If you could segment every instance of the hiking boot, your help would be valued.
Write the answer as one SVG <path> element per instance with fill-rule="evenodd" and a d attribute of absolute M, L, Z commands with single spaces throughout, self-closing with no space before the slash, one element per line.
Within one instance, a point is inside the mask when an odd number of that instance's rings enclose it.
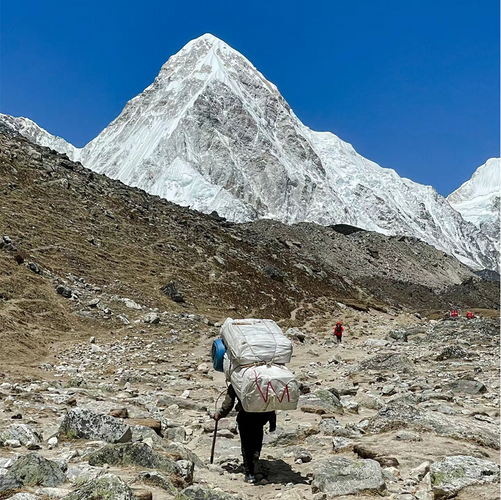
<path fill-rule="evenodd" d="M 249 474 L 245 476 L 245 482 L 249 483 L 250 484 L 254 484 L 256 483 L 256 479 L 254 475 Z"/>

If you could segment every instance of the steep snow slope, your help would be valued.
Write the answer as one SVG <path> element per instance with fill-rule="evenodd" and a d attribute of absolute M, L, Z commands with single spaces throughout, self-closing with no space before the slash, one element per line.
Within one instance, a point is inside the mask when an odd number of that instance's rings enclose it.
<path fill-rule="evenodd" d="M 466 182 L 454 192 L 450 194 L 447 198 L 452 207 L 460 213 L 464 219 L 472 223 L 479 228 L 489 237 L 498 244 L 500 239 L 500 223 L 501 167 L 499 158 L 491 158 L 483 165 L 476 170 L 471 179 Z"/>
<path fill-rule="evenodd" d="M 9 128 L 28 138 L 33 142 L 42 146 L 48 147 L 62 153 L 66 153 L 71 160 L 75 161 L 79 161 L 81 149 L 77 148 L 60 137 L 51 134 L 31 120 L 23 117 L 12 117 L 12 116 L 0 113 L 0 122 L 7 126 Z"/>
<path fill-rule="evenodd" d="M 476 227 L 462 219 L 434 189 L 399 177 L 395 171 L 383 168 L 357 154 L 353 147 L 332 134 L 313 132 L 300 122 L 275 86 L 266 80 L 245 57 L 214 36 L 207 34 L 190 42 L 164 64 L 153 84 L 126 104 L 121 114 L 97 137 L 83 148 L 79 160 L 89 168 L 180 204 L 205 212 L 217 211 L 220 215 L 239 222 L 271 217 L 287 223 L 307 221 L 323 224 L 345 223 L 384 233 L 415 236 L 456 257 L 473 268 L 496 268 L 498 256 L 496 248 Z"/>

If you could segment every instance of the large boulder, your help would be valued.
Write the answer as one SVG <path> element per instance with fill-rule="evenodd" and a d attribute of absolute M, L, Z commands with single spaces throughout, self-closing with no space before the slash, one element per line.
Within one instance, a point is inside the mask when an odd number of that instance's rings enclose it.
<path fill-rule="evenodd" d="M 186 447 L 180 443 L 172 442 L 165 446 L 164 449 L 167 454 L 171 458 L 176 461 L 180 460 L 184 460 L 194 462 L 195 466 L 202 469 L 206 469 L 207 467 L 199 457 L 191 450 Z"/>
<path fill-rule="evenodd" d="M 64 435 L 70 438 L 78 438 L 103 440 L 110 443 L 123 443 L 131 441 L 132 437 L 132 432 L 130 426 L 120 420 L 107 415 L 100 414 L 88 409 L 78 408 L 70 410 L 65 416 L 59 428 L 59 434 Z"/>
<path fill-rule="evenodd" d="M 0 442 L 4 442 L 10 440 L 16 440 L 25 446 L 33 444 L 40 444 L 42 441 L 40 434 L 32 429 L 29 425 L 25 424 L 11 424 L 9 428 L 0 433 Z"/>
<path fill-rule="evenodd" d="M 180 474 L 180 469 L 174 461 L 163 455 L 155 451 L 145 443 L 135 442 L 136 443 L 118 444 L 109 444 L 99 450 L 88 455 L 88 463 L 92 466 L 101 466 L 105 464 L 114 465 L 136 465 L 151 469 L 157 469 L 166 472 Z"/>
<path fill-rule="evenodd" d="M 383 354 L 379 354 L 370 358 L 366 359 L 359 363 L 357 367 L 355 367 L 355 371 L 360 371 L 364 372 L 368 370 L 379 371 L 389 371 L 395 373 L 404 373 L 411 374 L 415 372 L 415 369 L 412 361 L 402 354 L 392 353 L 385 353 Z"/>
<path fill-rule="evenodd" d="M 301 411 L 309 413 L 324 414 L 344 414 L 343 406 L 335 394 L 325 389 L 320 389 L 312 393 L 301 395 L 299 400 L 299 404 Z"/>
<path fill-rule="evenodd" d="M 162 474 L 157 471 L 146 471 L 139 473 L 136 477 L 133 482 L 136 483 L 140 483 L 144 484 L 165 490 L 169 492 L 173 495 L 177 495 L 177 490 L 173 483 L 171 482 L 170 478 Z"/>
<path fill-rule="evenodd" d="M 449 388 L 452 392 L 457 393 L 464 393 L 468 394 L 473 395 L 481 394 L 487 392 L 486 386 L 481 382 L 476 380 L 466 379 L 459 379 L 449 384 Z"/>
<path fill-rule="evenodd" d="M 463 359 L 468 357 L 468 351 L 461 346 L 455 344 L 451 345 L 445 347 L 442 351 L 436 358 L 437 361 L 441 361 L 449 359 Z"/>
<path fill-rule="evenodd" d="M 92 479 L 86 482 L 80 487 L 65 497 L 64 500 L 87 500 L 91 499 L 136 500 L 136 498 L 128 485 L 120 478 L 112 474 L 107 474 L 95 479 Z"/>
<path fill-rule="evenodd" d="M 442 436 L 458 439 L 463 439 L 495 449 L 499 449 L 499 436 L 497 427 L 491 423 L 476 421 L 457 415 L 448 415 L 419 408 L 415 405 L 400 401 L 393 401 L 380 410 L 369 422 L 368 431 L 374 434 L 408 427 L 413 428 L 431 430 Z"/>
<path fill-rule="evenodd" d="M 24 485 L 31 486 L 40 485 L 52 487 L 58 486 L 66 481 L 66 476 L 58 463 L 46 459 L 38 454 L 31 453 L 17 459 L 9 470 L 8 475 Z"/>
<path fill-rule="evenodd" d="M 19 489 L 22 485 L 22 483 L 14 477 L 10 475 L 0 475 L 0 493 L 7 491 L 9 491 Z"/>
<path fill-rule="evenodd" d="M 189 399 L 168 395 L 163 395 L 157 402 L 156 406 L 161 407 L 167 407 L 173 405 L 177 405 L 181 409 L 193 410 L 202 412 L 206 412 L 208 408 L 207 405 L 202 404 Z"/>
<path fill-rule="evenodd" d="M 174 500 L 244 500 L 243 497 L 236 495 L 232 495 L 216 489 L 207 488 L 203 488 L 199 486 L 190 486 L 177 494 Z"/>
<path fill-rule="evenodd" d="M 447 457 L 443 460 L 432 464 L 430 469 L 431 483 L 434 495 L 434 499 L 446 499 L 454 497 L 460 490 L 468 486 L 490 483 L 498 483 L 500 480 L 500 466 L 496 463 L 488 460 L 467 456 L 453 456 Z"/>
<path fill-rule="evenodd" d="M 326 459 L 316 464 L 312 485 L 312 489 L 313 493 L 322 492 L 330 496 L 354 495 L 360 493 L 382 493 L 386 488 L 380 464 L 372 459 L 352 461 L 348 459 L 340 457 Z"/>

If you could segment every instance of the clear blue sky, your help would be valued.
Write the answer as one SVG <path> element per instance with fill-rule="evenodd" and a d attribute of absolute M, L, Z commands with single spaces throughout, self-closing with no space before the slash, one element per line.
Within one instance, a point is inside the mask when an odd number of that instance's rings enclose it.
<path fill-rule="evenodd" d="M 431 184 L 445 196 L 470 177 L 475 169 L 490 157 L 499 156 L 499 0 L 290 0 L 286 1 L 158 0 L 140 1 L 118 0 L 40 0 L 2 1 L 0 13 L 0 112 L 31 118 L 42 127 L 80 147 L 92 139 L 119 114 L 126 102 L 152 83 L 162 64 L 188 41 L 209 31 L 245 55 L 269 80 L 276 84 L 299 118 L 311 129 L 332 131 L 366 157 L 420 183 Z"/>

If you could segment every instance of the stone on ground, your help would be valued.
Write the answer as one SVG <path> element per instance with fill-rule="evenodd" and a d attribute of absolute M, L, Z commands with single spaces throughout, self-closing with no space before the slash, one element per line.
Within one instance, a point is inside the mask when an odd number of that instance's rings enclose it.
<path fill-rule="evenodd" d="M 153 450 L 151 447 L 144 443 L 136 442 L 137 443 L 117 444 L 109 444 L 97 451 L 92 453 L 88 457 L 88 463 L 92 466 L 101 466 L 105 464 L 114 465 L 136 465 L 152 469 L 157 469 L 166 472 L 180 474 L 180 468 L 174 461 Z"/>
<path fill-rule="evenodd" d="M 58 486 L 66 481 L 66 476 L 62 469 L 56 462 L 48 460 L 38 454 L 30 453 L 15 461 L 7 474 L 24 485 L 48 486 L 53 487 Z"/>
<path fill-rule="evenodd" d="M 65 416 L 59 428 L 59 434 L 72 438 L 96 439 L 106 441 L 112 443 L 122 443 L 131 441 L 132 437 L 132 432 L 129 426 L 120 420 L 107 415 L 100 414 L 88 409 L 78 408 L 70 410 Z"/>
<path fill-rule="evenodd" d="M 133 493 L 129 486 L 120 478 L 112 474 L 107 474 L 96 479 L 90 480 L 83 484 L 82 486 L 65 497 L 65 500 L 85 500 L 94 499 L 131 500 L 135 500 Z"/>
<path fill-rule="evenodd" d="M 500 480 L 500 466 L 494 462 L 488 460 L 467 456 L 452 456 L 431 465 L 430 471 L 431 481 L 435 499 L 446 499 L 451 498 L 457 494 L 460 490 L 468 486 L 489 483 L 498 483 Z"/>
<path fill-rule="evenodd" d="M 199 486 L 190 486 L 177 494 L 174 500 L 244 500 L 243 498 L 237 495 L 232 495 L 216 489 L 203 488 Z"/>
<path fill-rule="evenodd" d="M 313 493 L 320 492 L 325 493 L 330 496 L 352 495 L 364 492 L 378 493 L 383 492 L 386 488 L 380 464 L 372 459 L 352 461 L 341 457 L 337 457 L 324 460 L 316 464 L 312 486 Z"/>

